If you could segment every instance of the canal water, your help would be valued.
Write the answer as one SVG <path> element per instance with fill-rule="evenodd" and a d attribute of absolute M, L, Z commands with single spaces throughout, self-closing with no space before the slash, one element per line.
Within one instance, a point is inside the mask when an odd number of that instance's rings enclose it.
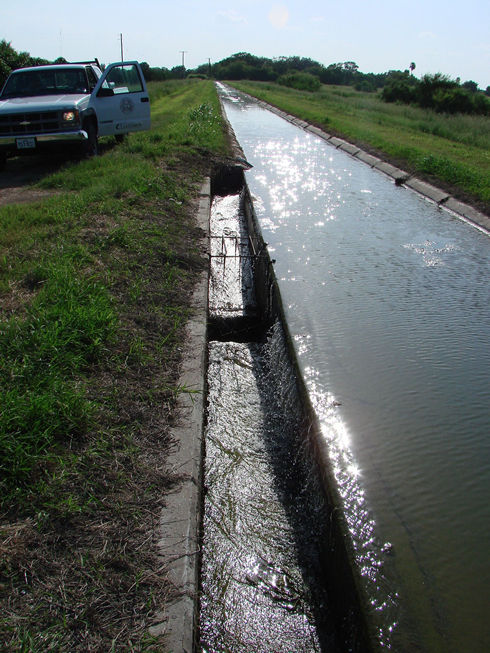
<path fill-rule="evenodd" d="M 397 596 L 398 608 L 394 619 L 392 608 L 386 612 L 387 628 L 393 630 L 390 647 L 397 651 L 477 652 L 490 650 L 489 590 L 490 468 L 490 239 L 485 233 L 462 221 L 315 136 L 304 132 L 239 94 L 220 86 L 226 113 L 252 169 L 245 173 L 263 234 L 275 266 L 290 331 L 305 381 L 331 452 L 332 465 L 343 501 L 360 571 L 376 605 L 375 586 L 379 552 L 388 557 L 393 571 L 387 596 Z M 376 541 L 380 548 L 367 558 L 362 551 Z"/>

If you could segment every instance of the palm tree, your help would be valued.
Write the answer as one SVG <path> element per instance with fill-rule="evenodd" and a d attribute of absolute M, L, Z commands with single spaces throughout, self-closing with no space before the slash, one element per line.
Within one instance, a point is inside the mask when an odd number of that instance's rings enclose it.
<path fill-rule="evenodd" d="M 409 67 L 410 71 L 410 74 L 413 74 L 413 70 L 416 68 L 416 64 L 413 62 L 411 62 Z"/>

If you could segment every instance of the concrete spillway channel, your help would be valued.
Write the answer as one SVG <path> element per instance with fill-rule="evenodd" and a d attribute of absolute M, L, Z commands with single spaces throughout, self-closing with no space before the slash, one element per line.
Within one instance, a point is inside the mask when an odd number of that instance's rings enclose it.
<path fill-rule="evenodd" d="M 349 651 L 366 652 L 379 649 L 379 633 L 359 576 L 345 518 L 319 428 L 296 363 L 271 262 L 257 226 L 254 210 L 241 167 L 221 170 L 211 185 L 202 189 L 198 221 L 207 232 L 212 195 L 211 275 L 204 274 L 197 288 L 179 385 L 190 390 L 179 395 L 180 419 L 173 431 L 175 447 L 169 456 L 169 468 L 179 482 L 166 498 L 160 521 L 158 548 L 167 577 L 176 588 L 163 613 L 157 614 L 150 634 L 164 636 L 166 651 L 244 652 Z M 210 304 L 208 327 L 202 320 Z M 203 347 L 207 332 L 208 348 Z"/>
<path fill-rule="evenodd" d="M 209 294 L 207 405 L 204 444 L 204 485 L 198 650 L 243 652 L 334 651 L 369 651 L 375 639 L 370 632 L 346 545 L 347 532 L 331 482 L 315 424 L 289 342 L 272 265 L 259 232 L 252 203 L 241 168 L 223 170 L 211 189 L 213 196 L 210 221 L 211 261 Z"/>

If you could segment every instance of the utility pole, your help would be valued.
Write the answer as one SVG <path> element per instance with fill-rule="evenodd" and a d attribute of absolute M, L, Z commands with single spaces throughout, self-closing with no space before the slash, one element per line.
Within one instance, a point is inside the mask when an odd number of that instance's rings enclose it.
<path fill-rule="evenodd" d="M 123 35 L 124 34 L 120 33 L 120 44 L 121 58 L 121 62 L 125 61 L 124 60 L 123 47 Z"/>
<path fill-rule="evenodd" d="M 182 63 L 183 75 L 181 76 L 185 77 L 185 54 L 189 51 L 180 51 L 180 52 L 182 55 Z"/>

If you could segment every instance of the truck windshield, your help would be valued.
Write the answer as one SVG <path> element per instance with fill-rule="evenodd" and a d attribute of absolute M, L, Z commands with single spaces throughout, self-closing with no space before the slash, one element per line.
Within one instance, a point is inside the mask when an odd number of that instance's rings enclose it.
<path fill-rule="evenodd" d="M 43 69 L 17 72 L 12 74 L 7 81 L 0 97 L 4 99 L 18 97 L 23 97 L 58 94 L 80 94 L 89 92 L 87 78 L 83 69 L 51 69 Z"/>

